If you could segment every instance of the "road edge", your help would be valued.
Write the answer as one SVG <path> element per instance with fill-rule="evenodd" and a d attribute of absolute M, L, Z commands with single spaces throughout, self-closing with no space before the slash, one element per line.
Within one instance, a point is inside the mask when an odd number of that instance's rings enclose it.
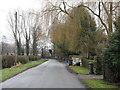
<path fill-rule="evenodd" d="M 73 70 L 68 66 L 66 64 L 66 69 L 71 73 L 75 75 L 76 75 L 76 76 L 80 82 L 84 85 L 85 85 L 86 89 L 88 90 L 92 90 L 92 88 L 87 85 L 82 79 L 78 77 L 78 73 Z"/>
<path fill-rule="evenodd" d="M 25 71 L 29 69 L 33 68 L 42 64 L 47 61 L 49 60 L 47 59 L 48 60 L 44 61 L 41 63 L 40 64 L 29 67 L 24 70 L 17 73 L 12 76 L 9 77 L 4 80 L 1 80 L 0 83 L 4 82 L 9 79 Z"/>

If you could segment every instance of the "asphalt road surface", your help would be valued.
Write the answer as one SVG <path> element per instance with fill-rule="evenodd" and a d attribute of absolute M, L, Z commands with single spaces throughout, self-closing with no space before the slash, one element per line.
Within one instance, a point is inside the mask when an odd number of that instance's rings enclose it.
<path fill-rule="evenodd" d="M 30 69 L 20 74 L 19 74 L 12 78 L 2 83 L 2 88 L 85 88 L 85 87 L 78 79 L 74 74 L 72 74 L 66 70 L 65 64 L 63 64 L 55 60 L 51 59 L 48 60 L 48 61 L 36 67 Z"/>

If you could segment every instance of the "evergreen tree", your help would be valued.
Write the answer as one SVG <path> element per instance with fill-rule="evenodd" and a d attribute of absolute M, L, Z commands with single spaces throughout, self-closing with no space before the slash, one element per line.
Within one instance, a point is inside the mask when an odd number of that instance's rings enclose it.
<path fill-rule="evenodd" d="M 116 31 L 110 36 L 108 40 L 108 44 L 105 49 L 103 53 L 104 67 L 105 72 L 104 75 L 105 79 L 109 81 L 118 82 L 120 81 L 120 17 L 118 18 L 117 19 L 115 23 Z"/>

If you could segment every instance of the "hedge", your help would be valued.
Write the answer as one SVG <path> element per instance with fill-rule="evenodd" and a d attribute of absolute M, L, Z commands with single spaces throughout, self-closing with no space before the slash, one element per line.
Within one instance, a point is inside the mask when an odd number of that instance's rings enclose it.
<path fill-rule="evenodd" d="M 35 56 L 31 55 L 27 56 L 21 55 L 16 56 L 14 55 L 2 55 L 2 62 L 1 60 L 2 64 L 2 68 L 9 68 L 15 65 L 15 64 L 20 62 L 21 64 L 25 64 L 29 62 L 29 61 L 33 61 L 38 60 L 42 57 L 38 56 Z"/>
<path fill-rule="evenodd" d="M 25 64 L 30 61 L 29 60 L 28 56 L 17 56 L 17 63 L 21 62 L 19 63 L 24 64 Z"/>
<path fill-rule="evenodd" d="M 100 57 L 96 57 L 96 60 L 90 60 L 86 58 L 82 58 L 82 66 L 89 69 L 89 62 L 92 62 L 94 65 L 94 70 L 95 74 L 100 75 L 104 72 L 102 72 L 102 67 L 101 58 Z"/>
<path fill-rule="evenodd" d="M 119 32 L 117 31 L 113 33 L 112 33 L 108 40 L 108 43 L 103 51 L 102 56 L 103 54 L 103 58 L 104 70 L 104 79 L 110 82 L 118 82 L 119 84 L 120 80 L 120 30 Z"/>
<path fill-rule="evenodd" d="M 86 58 L 82 58 L 81 61 L 82 59 L 82 66 L 88 68 L 89 68 L 89 62 L 93 62 L 93 64 L 95 64 L 95 60 L 90 60 Z"/>
<path fill-rule="evenodd" d="M 30 61 L 35 61 L 40 59 L 42 57 L 38 56 L 28 55 L 30 56 L 28 56 Z"/>
<path fill-rule="evenodd" d="M 5 68 L 9 68 L 15 65 L 15 56 L 13 55 L 3 55 L 2 58 L 2 67 Z"/>
<path fill-rule="evenodd" d="M 102 56 L 98 56 L 96 59 L 95 68 L 95 72 L 98 76 L 99 75 L 103 74 L 103 65 Z"/>

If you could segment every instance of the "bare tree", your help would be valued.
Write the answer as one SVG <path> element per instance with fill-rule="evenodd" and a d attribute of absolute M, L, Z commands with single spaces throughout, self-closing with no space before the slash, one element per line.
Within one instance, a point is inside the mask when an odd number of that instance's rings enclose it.
<path fill-rule="evenodd" d="M 33 55 L 37 55 L 38 54 L 38 50 L 37 45 L 38 47 L 38 42 L 43 34 L 40 23 L 40 13 L 38 12 L 32 12 L 30 13 L 31 17 L 31 22 L 30 20 L 31 24 L 31 27 L 30 25 L 32 37 L 32 47 L 33 49 L 32 48 L 33 54 Z"/>
<path fill-rule="evenodd" d="M 56 3 L 54 3 L 49 1 L 47 3 L 44 10 L 42 11 L 43 16 L 46 18 L 46 20 L 48 20 L 47 22 L 49 22 L 47 23 L 48 24 L 48 23 L 54 23 L 56 21 L 56 19 L 58 19 L 60 16 L 63 16 L 63 14 L 66 14 L 64 15 L 65 18 L 65 15 L 68 15 L 71 19 L 75 18 L 70 13 L 69 11 L 70 11 L 70 9 L 72 9 L 73 7 L 69 5 L 63 0 L 59 2 L 58 0 Z M 62 18 L 63 18 L 63 17 Z"/>
<path fill-rule="evenodd" d="M 97 16 L 101 23 L 104 27 L 108 35 L 109 35 L 114 31 L 113 26 L 113 19 L 114 21 L 113 17 L 116 16 L 117 12 L 116 14 L 116 11 L 120 4 L 120 1 L 116 3 L 117 2 L 105 2 L 98 0 L 99 1 L 95 2 L 97 8 L 95 9 L 99 12 L 95 12 L 94 9 L 89 7 L 90 6 L 85 5 L 81 4 L 83 5 L 78 5 L 78 7 L 82 7 L 81 6 L 86 8 L 96 16 Z M 107 18 L 105 22 L 104 16 Z"/>
<path fill-rule="evenodd" d="M 21 42 L 22 32 L 19 26 L 20 26 L 20 19 L 18 17 L 18 12 L 16 11 L 13 13 L 9 14 L 9 18 L 8 22 L 10 26 L 11 30 L 15 40 L 17 48 L 17 53 L 19 56 L 22 52 L 22 48 L 21 45 L 22 47 Z"/>
<path fill-rule="evenodd" d="M 30 47 L 30 41 L 31 33 L 31 29 L 30 22 L 31 18 L 29 13 L 22 12 L 22 15 L 20 15 L 22 18 L 21 25 L 21 29 L 23 33 L 23 35 L 25 39 L 26 43 L 25 42 L 26 48 L 26 55 L 29 55 L 30 49 L 29 51 Z"/>

